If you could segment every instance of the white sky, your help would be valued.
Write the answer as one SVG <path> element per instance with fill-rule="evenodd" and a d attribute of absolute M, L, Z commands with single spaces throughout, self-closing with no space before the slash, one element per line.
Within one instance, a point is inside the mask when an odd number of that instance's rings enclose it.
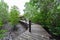
<path fill-rule="evenodd" d="M 25 7 L 24 6 L 26 2 L 29 2 L 29 0 L 4 0 L 9 6 L 9 10 L 12 6 L 16 5 L 18 7 L 21 14 L 22 15 L 24 13 L 23 10 Z"/>

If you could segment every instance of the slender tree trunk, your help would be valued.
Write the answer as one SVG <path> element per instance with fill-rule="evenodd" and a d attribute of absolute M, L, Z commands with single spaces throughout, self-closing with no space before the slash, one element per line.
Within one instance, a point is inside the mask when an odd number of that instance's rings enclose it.
<path fill-rule="evenodd" d="M 13 26 L 13 31 L 17 31 L 18 27 L 17 29 L 16 25 Z"/>

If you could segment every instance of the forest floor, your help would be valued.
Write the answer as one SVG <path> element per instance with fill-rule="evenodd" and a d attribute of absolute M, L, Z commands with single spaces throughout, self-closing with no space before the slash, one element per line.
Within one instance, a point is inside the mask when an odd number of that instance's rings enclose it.
<path fill-rule="evenodd" d="M 12 24 L 11 26 L 8 22 L 8 24 L 5 24 L 3 29 L 5 29 L 9 31 L 3 34 L 5 34 L 5 37 L 1 39 L 0 40 L 15 40 L 15 38 L 16 38 L 21 34 L 26 31 L 26 30 L 23 25 L 19 24 L 15 25 L 19 28 L 18 29 L 17 31 L 12 31 Z"/>

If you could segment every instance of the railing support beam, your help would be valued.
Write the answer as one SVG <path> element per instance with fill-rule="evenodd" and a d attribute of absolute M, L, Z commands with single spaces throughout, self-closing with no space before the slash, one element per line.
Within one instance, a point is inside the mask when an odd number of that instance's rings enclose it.
<path fill-rule="evenodd" d="M 31 34 L 31 20 L 29 20 L 29 31 Z"/>

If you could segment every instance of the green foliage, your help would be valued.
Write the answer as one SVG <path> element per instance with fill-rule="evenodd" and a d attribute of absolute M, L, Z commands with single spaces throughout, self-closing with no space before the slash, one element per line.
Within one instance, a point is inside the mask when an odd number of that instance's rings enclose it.
<path fill-rule="evenodd" d="M 3 26 L 3 23 L 0 19 L 0 27 Z"/>
<path fill-rule="evenodd" d="M 5 22 L 6 23 L 8 20 L 8 6 L 5 2 L 1 0 L 0 5 L 0 38 L 3 38 L 4 37 L 4 33 L 7 31 L 3 29 L 2 31 L 2 28 Z"/>
<path fill-rule="evenodd" d="M 35 23 L 39 23 L 40 24 L 44 26 L 42 27 L 48 27 L 49 28 L 49 32 L 50 31 L 55 35 L 60 35 L 60 30 L 59 32 L 60 28 L 60 3 L 56 0 L 29 0 L 31 1 L 25 4 L 25 8 L 24 13 L 25 11 L 24 17 L 25 15 L 26 19 L 28 19 Z"/>
<path fill-rule="evenodd" d="M 1 0 L 0 5 L 0 18 L 2 21 L 4 23 L 8 21 L 8 15 L 7 17 L 8 13 L 8 6 L 5 2 Z"/>
<path fill-rule="evenodd" d="M 6 30 L 0 30 L 0 39 L 4 37 L 4 33 L 8 31 Z"/>
<path fill-rule="evenodd" d="M 10 13 L 10 21 L 12 25 L 16 25 L 19 21 L 19 12 L 17 7 L 15 6 L 13 6 Z"/>
<path fill-rule="evenodd" d="M 0 19 L 0 30 L 1 30 L 3 26 L 3 23 Z"/>
<path fill-rule="evenodd" d="M 4 30 L 3 28 L 5 24 L 10 22 L 14 27 L 15 27 L 15 26 L 19 21 L 20 20 L 19 15 L 20 14 L 17 7 L 15 6 L 13 6 L 10 12 L 10 14 L 8 10 L 8 5 L 3 1 L 5 0 L 1 0 L 0 5 L 0 39 L 4 37 L 4 33 L 8 31 L 9 30 Z"/>
<path fill-rule="evenodd" d="M 13 6 L 10 12 L 10 14 L 8 10 L 8 5 L 3 1 L 5 0 L 1 0 L 0 5 L 0 38 L 3 38 L 4 37 L 4 33 L 8 31 L 3 29 L 5 23 L 6 25 L 7 21 L 9 24 L 9 22 L 14 26 L 18 23 L 20 19 L 19 18 L 19 12 L 17 7 L 15 6 Z"/>

